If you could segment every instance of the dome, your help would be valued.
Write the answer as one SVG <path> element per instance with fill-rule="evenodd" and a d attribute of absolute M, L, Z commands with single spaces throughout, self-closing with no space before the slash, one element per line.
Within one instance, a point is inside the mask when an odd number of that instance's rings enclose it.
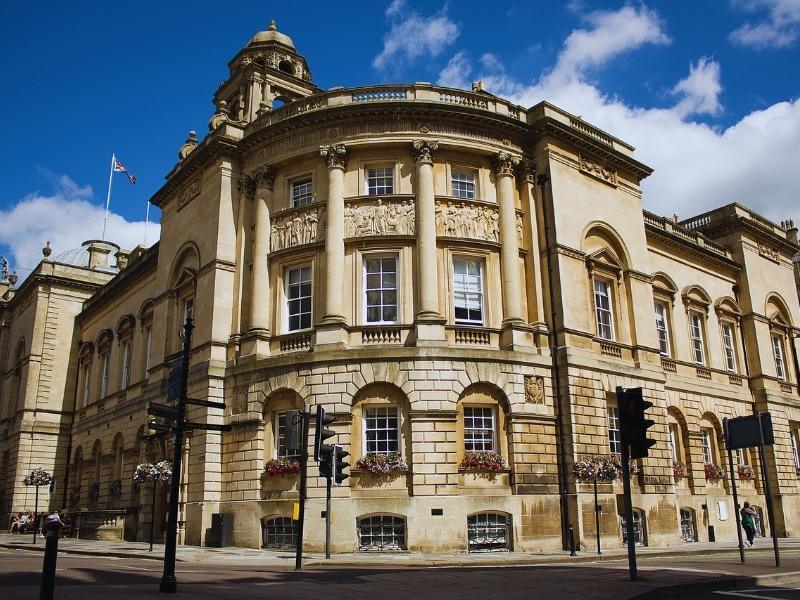
<path fill-rule="evenodd" d="M 109 254 L 114 254 L 120 247 L 116 244 L 107 241 L 90 240 L 83 242 L 81 247 L 68 250 L 59 254 L 52 258 L 52 262 L 74 266 L 88 268 L 90 261 L 90 256 L 89 247 L 93 244 L 102 244 L 107 246 L 109 250 Z M 118 270 L 116 266 L 104 266 L 97 269 L 115 273 Z"/>
<path fill-rule="evenodd" d="M 291 48 L 292 50 L 296 50 L 294 44 L 290 37 L 277 31 L 276 21 L 271 20 L 266 31 L 260 31 L 255 34 L 248 44 L 274 42 L 280 43 Z"/>

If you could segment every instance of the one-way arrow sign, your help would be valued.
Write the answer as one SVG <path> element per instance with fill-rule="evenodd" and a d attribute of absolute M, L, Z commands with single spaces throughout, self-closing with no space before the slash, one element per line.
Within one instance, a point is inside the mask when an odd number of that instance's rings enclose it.
<path fill-rule="evenodd" d="M 184 425 L 186 429 L 194 429 L 226 432 L 232 429 L 231 425 L 217 424 L 198 423 L 194 423 L 186 422 Z"/>
<path fill-rule="evenodd" d="M 159 403 L 151 402 L 148 406 L 147 413 L 151 415 L 176 420 L 178 419 L 178 414 L 177 410 L 169 406 Z"/>
<path fill-rule="evenodd" d="M 169 433 L 174 433 L 174 428 L 165 426 L 157 423 L 149 423 L 147 427 L 151 430 Z"/>
<path fill-rule="evenodd" d="M 207 407 L 214 408 L 224 409 L 226 405 L 222 402 L 216 402 L 207 400 L 190 398 L 186 398 L 185 403 L 189 404 Z"/>

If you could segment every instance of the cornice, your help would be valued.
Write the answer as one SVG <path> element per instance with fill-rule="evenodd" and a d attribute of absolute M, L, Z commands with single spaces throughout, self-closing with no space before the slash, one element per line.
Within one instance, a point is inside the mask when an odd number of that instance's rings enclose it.
<path fill-rule="evenodd" d="M 639 179 L 643 179 L 653 173 L 653 169 L 607 145 L 601 143 L 596 139 L 588 134 L 548 116 L 543 116 L 529 125 L 531 135 L 544 137 L 551 136 L 571 144 L 581 150 L 589 153 L 593 156 L 599 156 L 603 158 L 605 163 L 624 171 L 631 173 Z"/>
<path fill-rule="evenodd" d="M 171 170 L 166 177 L 167 181 L 150 199 L 151 203 L 160 208 L 171 197 L 193 176 L 215 159 L 226 155 L 236 159 L 240 157 L 238 141 L 220 133 L 220 128 L 209 134 L 188 156 Z"/>
<path fill-rule="evenodd" d="M 160 241 L 156 243 L 145 251 L 144 255 L 119 273 L 92 296 L 84 302 L 83 310 L 77 316 L 75 320 L 79 323 L 88 316 L 94 313 L 94 308 L 105 301 L 110 297 L 123 291 L 157 267 L 157 263 Z"/>
<path fill-rule="evenodd" d="M 647 235 L 652 235 L 674 248 L 678 248 L 695 257 L 728 269 L 732 269 L 737 273 L 741 271 L 742 267 L 739 263 L 710 250 L 691 243 L 674 234 L 655 227 L 645 222 L 645 231 Z"/>

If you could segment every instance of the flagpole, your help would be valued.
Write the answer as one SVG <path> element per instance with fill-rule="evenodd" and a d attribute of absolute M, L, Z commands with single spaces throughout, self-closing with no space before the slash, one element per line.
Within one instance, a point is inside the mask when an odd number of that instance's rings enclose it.
<path fill-rule="evenodd" d="M 150 203 L 149 200 L 145 202 L 147 206 L 146 209 L 146 219 L 144 229 L 144 238 L 143 245 L 146 249 L 147 247 L 147 232 L 149 220 L 149 207 Z"/>
<path fill-rule="evenodd" d="M 115 156 L 112 152 L 112 157 L 107 194 L 107 196 L 104 219 L 103 228 L 101 239 L 105 241 L 105 235 L 109 209 L 113 177 L 114 168 L 115 160 Z"/>

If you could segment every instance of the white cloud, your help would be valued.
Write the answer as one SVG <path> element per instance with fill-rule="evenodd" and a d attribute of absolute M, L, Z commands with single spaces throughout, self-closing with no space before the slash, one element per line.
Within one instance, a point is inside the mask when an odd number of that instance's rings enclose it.
<path fill-rule="evenodd" d="M 582 73 L 592 68 L 601 66 L 617 55 L 646 44 L 670 44 L 670 39 L 662 30 L 659 16 L 645 7 L 637 8 L 626 6 L 617 11 L 598 11 L 590 14 L 585 18 L 591 29 L 575 29 L 567 38 L 553 70 L 554 75 L 568 77 Z"/>
<path fill-rule="evenodd" d="M 0 234 L 0 244 L 7 246 L 11 251 L 10 262 L 21 278 L 25 278 L 42 258 L 41 248 L 50 240 L 53 251 L 52 258 L 65 251 L 80 247 L 83 241 L 100 238 L 105 210 L 103 205 L 92 203 L 93 194 L 91 186 L 81 187 L 68 177 L 63 175 L 54 179 L 55 188 L 51 196 L 35 192 L 27 196 L 6 211 L 0 211 L 0 220 L 3 224 Z M 144 221 L 131 222 L 116 213 L 109 212 L 106 238 L 129 250 L 143 242 L 144 232 Z M 160 227 L 158 223 L 151 222 L 148 226 L 148 245 L 158 239 Z"/>
<path fill-rule="evenodd" d="M 767 10 L 767 15 L 765 19 L 754 23 L 748 21 L 730 34 L 731 41 L 742 46 L 761 49 L 766 48 L 780 48 L 787 47 L 795 43 L 800 37 L 800 0 L 739 0 L 734 3 L 751 12 L 762 10 Z"/>
<path fill-rule="evenodd" d="M 677 213 L 684 218 L 736 201 L 775 221 L 791 218 L 800 224 L 800 205 L 795 192 L 800 188 L 800 170 L 796 165 L 800 150 L 800 99 L 791 99 L 751 113 L 726 129 L 716 128 L 695 119 L 694 115 L 719 113 L 722 108 L 719 98 L 722 89 L 719 63 L 704 57 L 689 66 L 689 75 L 674 85 L 675 104 L 667 107 L 632 106 L 617 96 L 607 94 L 588 80 L 585 72 L 586 66 L 599 66 L 625 50 L 631 50 L 645 43 L 665 43 L 666 36 L 652 25 L 658 23 L 657 15 L 641 9 L 638 20 L 628 7 L 593 19 L 595 30 L 583 30 L 568 37 L 553 69 L 531 82 L 519 81 L 510 76 L 498 62 L 493 69 L 485 69 L 488 61 L 479 61 L 484 71 L 478 73 L 487 90 L 527 107 L 546 100 L 586 120 L 637 147 L 635 158 L 654 168 L 655 173 L 643 181 L 643 207 L 662 215 Z M 450 85 L 466 82 L 458 79 L 458 73 L 470 74 L 473 70 L 467 55 L 461 52 L 454 56 L 439 76 Z M 625 45 L 605 40 L 612 28 L 625 20 L 636 21 L 642 34 L 630 37 Z M 577 60 L 591 46 L 599 50 L 592 60 Z"/>
<path fill-rule="evenodd" d="M 410 63 L 424 56 L 431 57 L 437 56 L 454 43 L 459 36 L 459 27 L 445 13 L 445 9 L 429 17 L 422 16 L 408 8 L 404 0 L 393 0 L 385 12 L 391 23 L 390 31 L 384 36 L 384 48 L 373 60 L 373 67 L 379 70 L 388 70 L 406 63 Z"/>
<path fill-rule="evenodd" d="M 722 107 L 719 98 L 722 88 L 720 81 L 720 67 L 718 63 L 707 58 L 701 58 L 696 64 L 690 65 L 690 72 L 688 76 L 676 84 L 672 93 L 684 97 L 674 109 L 681 114 L 687 116 L 691 114 L 707 114 L 714 115 L 719 113 Z"/>
<path fill-rule="evenodd" d="M 468 54 L 464 51 L 459 51 L 450 59 L 445 67 L 440 71 L 439 76 L 438 84 L 443 86 L 467 89 L 470 87 L 470 83 L 469 76 L 472 70 L 469 60 Z"/>

